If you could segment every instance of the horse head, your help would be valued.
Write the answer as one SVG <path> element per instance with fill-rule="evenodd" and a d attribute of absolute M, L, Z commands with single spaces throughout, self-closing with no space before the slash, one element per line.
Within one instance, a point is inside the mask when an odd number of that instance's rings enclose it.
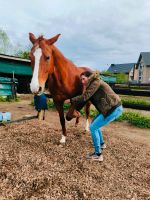
<path fill-rule="evenodd" d="M 30 55 L 31 64 L 33 73 L 32 78 L 30 85 L 30 90 L 31 88 L 32 93 L 36 93 L 43 92 L 45 88 L 45 84 L 48 78 L 48 75 L 52 74 L 54 71 L 53 49 L 53 45 L 57 40 L 60 35 L 60 34 L 57 35 L 52 38 L 48 39 L 46 39 L 42 36 L 41 36 L 37 38 L 31 33 L 29 33 L 29 38 L 33 45 L 33 47 L 32 47 L 29 55 Z"/>

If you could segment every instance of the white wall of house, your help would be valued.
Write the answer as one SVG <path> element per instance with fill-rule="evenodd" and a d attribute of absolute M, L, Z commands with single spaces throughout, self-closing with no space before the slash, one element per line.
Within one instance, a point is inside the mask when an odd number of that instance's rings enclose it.
<path fill-rule="evenodd" d="M 137 69 L 135 65 L 134 70 L 134 76 L 133 80 L 137 82 L 138 82 L 139 78 L 139 72 L 138 67 Z"/>
<path fill-rule="evenodd" d="M 137 70 L 135 66 L 133 73 L 134 73 L 134 78 L 133 80 L 137 81 L 139 83 L 150 83 L 150 66 L 148 66 L 144 65 L 144 63 L 143 58 L 142 58 L 139 64 Z"/>
<path fill-rule="evenodd" d="M 133 79 L 133 75 L 134 67 L 130 70 L 128 78 L 128 81 L 132 81 Z"/>
<path fill-rule="evenodd" d="M 144 66 L 143 71 L 143 76 L 142 83 L 150 83 L 150 66 Z"/>

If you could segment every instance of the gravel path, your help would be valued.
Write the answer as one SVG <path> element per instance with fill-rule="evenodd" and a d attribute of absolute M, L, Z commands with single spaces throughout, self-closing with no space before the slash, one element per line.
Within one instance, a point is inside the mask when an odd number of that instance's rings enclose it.
<path fill-rule="evenodd" d="M 46 112 L 46 121 L 39 122 L 38 120 L 25 121 L 17 124 L 11 124 L 0 128 L 0 200 L 55 200 L 59 199 L 72 200 L 78 199 L 79 200 L 85 199 L 94 200 L 124 200 L 128 199 L 133 200 L 146 200 L 150 199 L 150 155 L 149 151 L 150 145 L 150 131 L 147 129 L 141 129 L 131 126 L 126 123 L 121 123 L 115 122 L 103 128 L 104 138 L 108 148 L 103 151 L 104 159 L 102 163 L 87 161 L 85 158 L 86 154 L 93 151 L 90 134 L 85 134 L 83 128 L 86 120 L 82 119 L 78 127 L 74 127 L 74 121 L 67 123 L 68 135 L 66 146 L 59 145 L 61 130 L 57 113 L 53 111 Z M 22 104 L 20 115 L 35 113 L 32 107 Z M 15 105 L 12 110 L 15 111 Z M 15 104 L 18 110 L 18 105 Z M 19 115 L 13 114 L 17 117 Z"/>
<path fill-rule="evenodd" d="M 85 134 L 83 130 L 84 120 L 81 120 L 80 125 L 76 128 L 73 122 L 68 123 L 68 137 L 67 144 L 64 146 L 59 145 L 59 142 L 61 130 L 58 121 L 57 114 L 53 111 L 50 117 L 54 119 L 49 123 L 44 121 L 42 122 L 35 120 L 28 121 L 17 124 L 12 124 L 5 127 L 0 127 L 0 200 L 21 200 L 28 199 L 32 200 L 43 199 L 47 200 L 56 199 L 62 200 L 83 199 L 95 200 L 93 199 L 124 200 L 128 199 L 133 200 L 146 200 L 150 199 L 150 162 L 149 143 L 145 143 L 145 141 L 140 139 L 135 140 L 134 137 L 128 137 L 131 129 L 131 133 L 140 130 L 125 124 L 113 123 L 103 129 L 104 137 L 108 147 L 103 153 L 104 155 L 104 162 L 100 163 L 85 160 L 85 155 L 89 152 L 93 151 L 90 134 Z M 122 125 L 122 133 L 119 131 Z M 126 134 L 127 129 L 129 132 Z"/>

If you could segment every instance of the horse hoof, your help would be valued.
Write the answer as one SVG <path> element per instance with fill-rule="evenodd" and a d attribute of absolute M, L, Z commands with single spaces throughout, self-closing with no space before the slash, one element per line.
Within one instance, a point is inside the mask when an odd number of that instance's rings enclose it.
<path fill-rule="evenodd" d="M 66 142 L 66 137 L 64 136 L 63 135 L 60 141 L 61 144 L 65 144 Z"/>
<path fill-rule="evenodd" d="M 65 144 L 66 142 L 61 139 L 60 142 L 60 144 Z"/>

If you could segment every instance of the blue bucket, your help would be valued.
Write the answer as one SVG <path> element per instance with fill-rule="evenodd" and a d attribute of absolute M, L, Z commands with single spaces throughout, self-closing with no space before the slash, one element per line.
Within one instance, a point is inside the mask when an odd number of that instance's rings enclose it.
<path fill-rule="evenodd" d="M 11 119 L 11 113 L 9 112 L 0 112 L 0 121 L 10 121 Z"/>
<path fill-rule="evenodd" d="M 0 114 L 0 123 L 3 119 L 3 116 L 1 111 Z"/>

